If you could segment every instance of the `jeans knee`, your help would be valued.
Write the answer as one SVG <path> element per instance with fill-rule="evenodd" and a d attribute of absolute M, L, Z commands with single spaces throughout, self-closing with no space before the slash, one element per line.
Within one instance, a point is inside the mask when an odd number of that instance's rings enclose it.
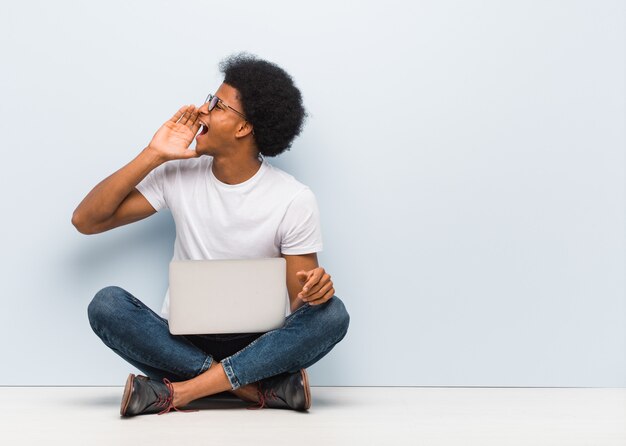
<path fill-rule="evenodd" d="M 342 300 L 340 300 L 337 296 L 333 296 L 328 302 L 327 324 L 337 336 L 337 342 L 343 339 L 347 333 L 350 321 L 350 316 Z"/>
<path fill-rule="evenodd" d="M 96 293 L 95 295 L 89 304 L 87 309 L 89 321 L 93 329 L 100 322 L 107 319 L 115 306 L 115 304 L 119 297 L 126 293 L 125 290 L 117 286 L 107 286 Z"/>

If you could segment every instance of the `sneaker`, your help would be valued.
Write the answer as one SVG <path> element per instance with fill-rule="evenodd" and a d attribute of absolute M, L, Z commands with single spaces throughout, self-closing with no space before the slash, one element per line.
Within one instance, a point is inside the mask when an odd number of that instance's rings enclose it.
<path fill-rule="evenodd" d="M 307 373 L 304 368 L 299 371 L 291 374 L 285 373 L 270 377 L 259 381 L 257 393 L 259 406 L 251 406 L 247 409 L 259 409 L 264 407 L 273 408 L 289 409 L 301 411 L 305 411 L 309 409 L 311 405 L 311 396 Z"/>
<path fill-rule="evenodd" d="M 141 375 L 138 377 L 131 373 L 127 379 L 120 407 L 120 412 L 121 416 L 126 417 L 142 414 L 158 413 L 160 415 L 168 412 L 172 409 L 182 412 L 193 412 L 198 410 L 181 410 L 175 407 L 172 403 L 174 393 L 173 386 L 167 378 L 163 378 L 163 383 L 159 383 Z"/>

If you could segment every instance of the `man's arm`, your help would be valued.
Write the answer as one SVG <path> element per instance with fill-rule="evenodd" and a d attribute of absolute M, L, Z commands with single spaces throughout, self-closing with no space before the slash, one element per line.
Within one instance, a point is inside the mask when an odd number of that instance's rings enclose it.
<path fill-rule="evenodd" d="M 287 285 L 289 293 L 291 311 L 293 312 L 300 307 L 306 302 L 313 306 L 322 304 L 331 299 L 334 295 L 335 291 L 331 277 L 323 268 L 318 266 L 317 253 L 300 255 L 281 255 L 286 259 L 287 265 Z"/>
<path fill-rule="evenodd" d="M 163 162 L 160 156 L 147 146 L 135 159 L 96 185 L 82 201 L 75 210 L 72 217 L 72 223 L 82 234 L 91 234 L 103 232 L 114 227 L 140 220 L 152 214 L 156 211 L 139 192 L 134 190 L 136 185 L 149 173 Z"/>
<path fill-rule="evenodd" d="M 72 223 L 81 233 L 92 234 L 104 231 L 145 218 L 156 211 L 135 187 L 156 167 L 170 160 L 196 158 L 201 155 L 192 150 L 187 150 L 199 129 L 198 112 L 194 106 L 183 106 L 166 122 L 162 125 L 153 137 L 150 143 L 138 156 L 125 166 L 96 185 L 75 210 L 72 217 Z"/>

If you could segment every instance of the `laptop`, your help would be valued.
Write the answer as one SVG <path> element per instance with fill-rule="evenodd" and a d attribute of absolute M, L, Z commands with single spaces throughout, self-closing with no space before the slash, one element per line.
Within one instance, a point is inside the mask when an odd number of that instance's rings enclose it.
<path fill-rule="evenodd" d="M 205 260 L 176 260 L 169 263 L 169 332 L 174 335 L 245 333 L 257 333 L 266 332 L 283 326 L 289 301 L 286 279 L 286 260 L 282 257 L 276 258 Z"/>

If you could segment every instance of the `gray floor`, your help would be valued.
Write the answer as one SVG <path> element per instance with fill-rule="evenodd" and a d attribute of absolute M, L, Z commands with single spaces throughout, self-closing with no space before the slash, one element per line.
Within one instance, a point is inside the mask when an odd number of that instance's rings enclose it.
<path fill-rule="evenodd" d="M 557 445 L 626 446 L 626 388 L 502 388 L 388 387 L 312 387 L 312 406 L 308 413 L 274 409 L 246 410 L 246 403 L 230 397 L 203 398 L 192 403 L 188 408 L 202 408 L 199 412 L 184 413 L 172 412 L 162 415 L 145 415 L 122 419 L 118 413 L 123 387 L 0 387 L 2 402 L 0 410 L 1 443 L 5 445 L 39 444 L 44 445 L 175 445 L 182 444 L 231 446 L 240 444 L 317 446 L 336 445 L 481 445 L 522 445 L 526 446 Z"/>

